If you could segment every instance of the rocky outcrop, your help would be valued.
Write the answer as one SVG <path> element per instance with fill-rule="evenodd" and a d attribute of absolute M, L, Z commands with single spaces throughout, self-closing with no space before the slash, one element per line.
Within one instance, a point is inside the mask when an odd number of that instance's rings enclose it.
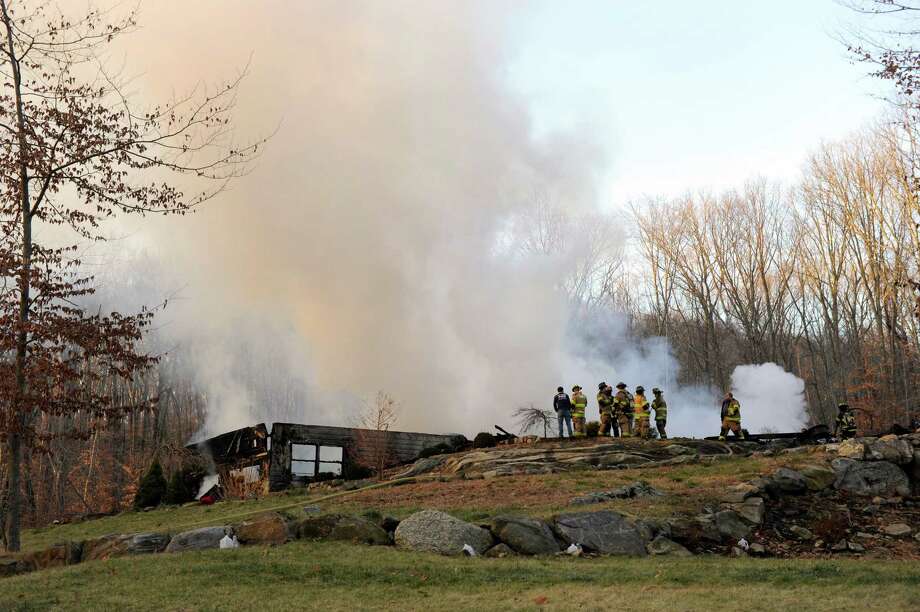
<path fill-rule="evenodd" d="M 100 560 L 116 557 L 132 555 L 157 553 L 163 551 L 168 545 L 170 538 L 167 534 L 153 533 L 138 533 L 135 534 L 111 535 L 85 541 L 83 545 L 83 560 L 87 561 Z"/>
<path fill-rule="evenodd" d="M 234 531 L 240 543 L 246 545 L 280 545 L 288 541 L 289 537 L 288 527 L 284 517 L 276 512 L 264 513 L 242 522 L 234 527 Z"/>
<path fill-rule="evenodd" d="M 887 496 L 896 495 L 905 496 L 910 494 L 910 483 L 906 473 L 895 464 L 885 461 L 858 461 L 851 459 L 839 458 L 832 461 L 832 466 L 837 475 L 835 485 L 837 489 L 861 496 Z"/>
<path fill-rule="evenodd" d="M 424 510 L 411 515 L 400 523 L 394 535 L 396 545 L 401 548 L 450 555 L 461 555 L 464 545 L 468 544 L 480 555 L 492 546 L 493 540 L 489 530 L 467 523 L 440 511 Z"/>
<path fill-rule="evenodd" d="M 780 468 L 769 478 L 768 490 L 772 493 L 777 495 L 790 494 L 800 494 L 805 493 L 808 489 L 808 484 L 805 477 L 800 472 L 787 468 Z"/>
<path fill-rule="evenodd" d="M 665 494 L 643 481 L 637 481 L 637 482 L 617 488 L 610 491 L 594 492 L 574 498 L 570 502 L 571 505 L 583 505 L 606 502 L 615 499 L 621 499 L 643 497 L 664 496 Z"/>
<path fill-rule="evenodd" d="M 885 461 L 900 465 L 905 465 L 913 461 L 913 447 L 907 439 L 902 439 L 893 435 L 888 435 L 867 443 L 866 448 L 865 459 L 872 461 Z"/>
<path fill-rule="evenodd" d="M 799 473 L 804 477 L 808 490 L 814 492 L 823 490 L 832 486 L 836 479 L 836 473 L 830 468 L 818 465 L 808 465 L 799 469 Z"/>
<path fill-rule="evenodd" d="M 506 544 L 517 553 L 528 555 L 536 555 L 553 554 L 559 551 L 560 547 L 549 525 L 543 521 L 529 518 L 512 516 L 499 516 L 492 519 L 490 526 L 491 532 L 497 539 Z"/>
<path fill-rule="evenodd" d="M 219 542 L 230 530 L 230 526 L 216 526 L 212 527 L 206 527 L 180 533 L 174 536 L 166 547 L 165 552 L 172 553 L 183 552 L 193 550 L 203 550 L 219 548 Z"/>
<path fill-rule="evenodd" d="M 618 513 L 610 511 L 601 511 L 597 512 L 564 514 L 554 518 L 554 529 L 556 533 L 565 544 L 578 544 L 588 551 L 602 554 L 643 556 L 647 554 L 644 540 L 637 526 Z"/>

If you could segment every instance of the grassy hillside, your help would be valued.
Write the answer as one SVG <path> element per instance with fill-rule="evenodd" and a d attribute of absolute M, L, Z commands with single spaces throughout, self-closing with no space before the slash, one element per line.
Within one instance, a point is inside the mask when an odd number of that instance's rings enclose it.
<path fill-rule="evenodd" d="M 642 478 L 669 495 L 664 497 L 624 500 L 590 506 L 592 510 L 611 508 L 633 516 L 667 516 L 682 512 L 695 513 L 705 504 L 717 499 L 726 486 L 772 471 L 781 466 L 823 461 L 823 456 L 806 453 L 766 457 L 735 457 L 720 459 L 716 463 L 601 471 L 585 470 L 566 473 L 472 480 L 457 479 L 444 482 L 422 479 L 415 483 L 354 493 L 318 502 L 323 511 L 359 512 L 370 509 L 400 517 L 425 508 L 447 511 L 463 519 L 478 520 L 500 512 L 509 512 L 546 517 L 567 508 L 572 497 L 591 491 L 607 490 Z M 286 513 L 302 516 L 302 507 L 331 492 L 308 494 L 302 490 L 291 494 L 280 494 L 257 500 L 227 501 L 211 506 L 166 507 L 148 512 L 130 512 L 91 521 L 27 530 L 23 536 L 23 550 L 37 550 L 63 540 L 79 540 L 114 533 L 128 533 L 149 531 L 174 533 L 199 527 L 240 521 L 243 514 L 287 506 Z"/>
<path fill-rule="evenodd" d="M 403 552 L 389 548 L 327 543 L 298 542 L 281 547 L 112 559 L 4 579 L 0 593 L 0 610 L 188 610 L 267 609 L 382 610 L 601 610 L 615 608 L 635 610 L 776 610 L 791 606 L 812 610 L 910 610 L 920 598 L 920 565 L 911 562 L 793 561 L 716 558 L 680 559 L 571 558 L 529 559 L 450 558 Z"/>

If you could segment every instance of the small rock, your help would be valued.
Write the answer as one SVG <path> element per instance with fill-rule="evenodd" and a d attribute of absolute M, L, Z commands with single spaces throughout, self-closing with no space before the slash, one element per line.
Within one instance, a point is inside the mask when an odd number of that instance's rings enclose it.
<path fill-rule="evenodd" d="M 789 530 L 797 539 L 805 541 L 814 539 L 814 535 L 811 531 L 806 528 L 796 525 L 792 525 L 794 526 L 789 527 Z"/>
<path fill-rule="evenodd" d="M 892 523 L 881 528 L 881 531 L 888 535 L 895 537 L 900 537 L 910 535 L 912 531 L 911 527 L 904 523 Z"/>
<path fill-rule="evenodd" d="M 482 555 L 489 558 L 503 558 L 513 556 L 517 556 L 516 552 L 504 543 L 500 543 L 486 550 L 486 552 Z"/>
<path fill-rule="evenodd" d="M 863 532 L 860 531 L 855 534 L 856 537 L 863 539 L 875 539 L 877 536 L 874 535 L 869 533 Z"/>
<path fill-rule="evenodd" d="M 309 514 L 316 514 L 321 512 L 321 508 L 318 506 L 312 505 L 314 506 L 305 506 L 303 509 L 304 513 Z"/>
<path fill-rule="evenodd" d="M 831 550 L 834 552 L 845 552 L 848 548 L 848 544 L 846 540 L 842 540 L 832 545 Z"/>
<path fill-rule="evenodd" d="M 814 548 L 817 549 L 823 548 L 825 546 L 825 542 L 821 539 L 819 539 L 814 542 Z"/>
<path fill-rule="evenodd" d="M 730 487 L 721 495 L 720 501 L 727 503 L 735 503 L 740 504 L 744 502 L 747 498 L 758 495 L 761 491 L 759 487 L 750 483 L 741 483 Z"/>
<path fill-rule="evenodd" d="M 694 555 L 687 548 L 663 536 L 659 536 L 646 545 L 647 552 L 652 555 L 662 555 L 682 557 L 689 557 Z"/>
<path fill-rule="evenodd" d="M 748 556 L 747 552 L 746 552 L 739 547 L 733 546 L 731 549 L 731 557 L 738 558 L 746 557 Z"/>
<path fill-rule="evenodd" d="M 847 544 L 848 550 L 852 552 L 864 552 L 865 548 L 861 545 L 851 541 L 848 541 Z"/>
<path fill-rule="evenodd" d="M 766 555 L 766 548 L 762 544 L 758 543 L 752 543 L 750 546 L 749 552 L 756 555 Z"/>

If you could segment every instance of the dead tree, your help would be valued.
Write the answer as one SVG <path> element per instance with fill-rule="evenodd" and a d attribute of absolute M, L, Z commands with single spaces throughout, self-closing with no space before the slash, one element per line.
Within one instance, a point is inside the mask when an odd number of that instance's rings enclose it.
<path fill-rule="evenodd" d="M 528 406 L 518 407 L 512 414 L 516 421 L 520 431 L 523 434 L 535 428 L 542 426 L 543 430 L 543 437 L 547 438 L 555 416 L 551 411 L 537 408 L 532 404 Z"/>
<path fill-rule="evenodd" d="M 393 455 L 390 443 L 389 430 L 396 424 L 398 417 L 399 404 L 387 393 L 379 390 L 373 400 L 365 400 L 363 410 L 357 418 L 355 423 L 358 430 L 355 436 L 355 444 L 352 451 L 358 463 L 372 470 L 378 479 L 382 478 L 385 469 L 393 463 Z"/>

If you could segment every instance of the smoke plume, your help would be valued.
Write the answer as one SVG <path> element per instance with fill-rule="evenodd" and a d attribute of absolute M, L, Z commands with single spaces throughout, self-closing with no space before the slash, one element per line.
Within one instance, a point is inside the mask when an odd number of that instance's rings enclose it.
<path fill-rule="evenodd" d="M 209 393 L 209 434 L 267 419 L 347 425 L 362 397 L 383 389 L 402 403 L 398 428 L 471 433 L 499 424 L 510 425 L 510 412 L 524 404 L 548 405 L 556 385 L 580 383 L 587 390 L 601 380 L 673 388 L 678 366 L 664 340 L 631 340 L 618 316 L 586 323 L 572 318 L 563 258 L 509 257 L 500 247 L 510 220 L 535 192 L 548 193 L 569 210 L 596 210 L 595 178 L 608 160 L 587 130 L 535 137 L 526 103 L 507 87 L 503 29 L 522 6 L 483 2 L 250 2 L 242 0 L 173 0 L 147 4 L 127 54 L 139 90 L 158 100 L 204 79 L 209 83 L 228 76 L 253 53 L 235 113 L 242 137 L 277 129 L 256 169 L 190 218 L 155 220 L 121 229 L 128 238 L 118 246 L 147 254 L 144 269 L 158 293 L 177 296 L 159 320 L 158 341 L 184 355 L 191 373 Z M 669 398 L 674 431 L 702 434 L 696 409 L 714 411 L 712 431 L 718 424 L 718 396 L 711 389 L 676 389 Z"/>

